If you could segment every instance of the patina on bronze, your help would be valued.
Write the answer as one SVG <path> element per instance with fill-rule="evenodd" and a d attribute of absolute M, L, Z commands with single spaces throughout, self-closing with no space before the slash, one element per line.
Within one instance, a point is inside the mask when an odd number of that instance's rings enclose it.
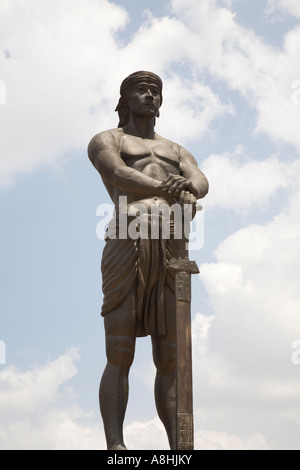
<path fill-rule="evenodd" d="M 102 259 L 103 300 L 102 313 L 105 324 L 107 364 L 100 383 L 99 397 L 108 450 L 126 450 L 123 435 L 123 425 L 128 399 L 128 374 L 134 358 L 136 337 L 151 335 L 153 358 L 157 370 L 155 382 L 155 397 L 158 414 L 165 427 L 171 449 L 193 449 L 193 417 L 190 304 L 191 300 L 190 277 L 199 270 L 194 262 L 189 261 L 186 246 L 186 234 L 179 238 L 175 236 L 177 223 L 174 217 L 167 218 L 170 237 L 164 237 L 162 227 L 166 220 L 165 215 L 159 214 L 159 237 L 131 237 L 122 233 L 120 220 L 123 216 L 120 201 L 126 197 L 126 219 L 129 226 L 135 223 L 133 213 L 136 217 L 136 232 L 140 227 L 142 219 L 138 217 L 142 208 L 146 208 L 143 214 L 143 223 L 152 227 L 154 208 L 180 206 L 191 207 L 194 215 L 197 201 L 208 193 L 208 180 L 198 167 L 195 158 L 183 147 L 158 135 L 154 129 L 162 102 L 162 81 L 157 75 L 146 71 L 138 71 L 126 78 L 121 85 L 119 102 L 116 109 L 119 115 L 119 124 L 117 128 L 98 133 L 91 141 L 88 148 L 89 158 L 99 173 L 116 209 L 115 227 L 117 231 L 112 237 L 109 227 Z"/>

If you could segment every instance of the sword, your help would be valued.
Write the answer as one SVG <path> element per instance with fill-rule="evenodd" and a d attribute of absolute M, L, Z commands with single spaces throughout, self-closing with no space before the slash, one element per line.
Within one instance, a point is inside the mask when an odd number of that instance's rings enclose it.
<path fill-rule="evenodd" d="M 176 310 L 176 416 L 176 450 L 194 450 L 193 393 L 192 370 L 192 351 L 191 328 L 191 274 L 199 274 L 199 269 L 195 261 L 190 261 L 188 255 L 188 237 L 184 236 L 184 248 L 179 259 L 172 258 L 168 264 L 168 269 L 174 272 L 175 282 Z M 202 206 L 197 205 L 196 210 L 202 210 Z"/>

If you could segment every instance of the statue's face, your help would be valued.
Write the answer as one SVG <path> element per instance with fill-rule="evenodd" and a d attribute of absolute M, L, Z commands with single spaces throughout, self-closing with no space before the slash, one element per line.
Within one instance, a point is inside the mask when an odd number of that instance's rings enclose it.
<path fill-rule="evenodd" d="M 141 117 L 149 118 L 153 117 L 153 118 L 157 117 L 159 113 L 159 109 L 161 104 L 160 91 L 159 87 L 154 83 L 150 81 L 142 81 L 138 82 L 131 87 L 128 93 L 128 106 L 131 112 L 135 115 Z"/>

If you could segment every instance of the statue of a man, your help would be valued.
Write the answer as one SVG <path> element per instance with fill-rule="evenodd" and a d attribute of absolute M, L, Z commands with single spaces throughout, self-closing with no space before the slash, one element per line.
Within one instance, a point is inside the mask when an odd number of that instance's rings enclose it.
<path fill-rule="evenodd" d="M 181 146 L 159 136 L 154 129 L 162 102 L 162 81 L 156 74 L 142 71 L 131 74 L 121 83 L 120 96 L 117 108 L 120 120 L 118 128 L 99 133 L 91 141 L 88 148 L 89 158 L 102 177 L 103 182 L 116 208 L 115 233 L 111 235 L 108 229 L 102 260 L 103 300 L 102 313 L 105 324 L 107 364 L 100 385 L 99 397 L 108 450 L 126 450 L 123 438 L 123 424 L 128 398 L 128 374 L 134 358 L 136 337 L 151 335 L 154 361 L 157 371 L 155 386 L 155 397 L 158 414 L 165 427 L 171 449 L 175 449 L 176 357 L 174 276 L 167 269 L 167 260 L 182 257 L 186 241 L 174 236 L 174 219 L 169 219 L 169 237 L 153 237 L 126 237 L 120 228 L 120 200 L 126 198 L 127 222 L 134 220 L 132 214 L 138 215 L 139 207 L 145 207 L 149 225 L 154 208 L 167 205 L 171 207 L 174 203 L 182 205 L 189 204 L 195 207 L 197 199 L 203 198 L 208 193 L 208 182 L 193 156 Z"/>

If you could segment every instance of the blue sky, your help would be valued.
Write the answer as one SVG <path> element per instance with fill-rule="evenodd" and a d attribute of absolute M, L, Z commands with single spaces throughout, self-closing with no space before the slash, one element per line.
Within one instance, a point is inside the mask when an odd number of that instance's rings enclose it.
<path fill-rule="evenodd" d="M 5 84 L 5 104 L 0 104 L 0 241 L 0 340 L 6 347 L 6 364 L 0 364 L 0 449 L 105 449 L 105 442 L 98 407 L 98 385 L 105 363 L 103 324 L 99 314 L 102 302 L 100 264 L 103 242 L 96 237 L 98 205 L 110 202 L 100 179 L 87 157 L 86 148 L 94 133 L 117 126 L 116 107 L 121 80 L 131 72 L 144 68 L 160 74 L 164 83 L 164 101 L 156 132 L 181 144 L 191 151 L 210 181 L 210 192 L 204 202 L 204 248 L 190 253 L 200 266 L 200 276 L 194 276 L 192 293 L 195 442 L 197 449 L 299 449 L 300 436 L 299 381 L 300 366 L 292 363 L 293 344 L 300 339 L 299 248 L 300 118 L 299 67 L 300 11 L 299 0 L 191 0 L 147 1 L 67 0 L 0 1 L 0 81 Z M 130 384 L 130 397 L 125 426 L 125 438 L 130 449 L 166 449 L 166 436 L 156 415 L 153 397 L 153 369 L 149 338 L 139 339 Z"/>

